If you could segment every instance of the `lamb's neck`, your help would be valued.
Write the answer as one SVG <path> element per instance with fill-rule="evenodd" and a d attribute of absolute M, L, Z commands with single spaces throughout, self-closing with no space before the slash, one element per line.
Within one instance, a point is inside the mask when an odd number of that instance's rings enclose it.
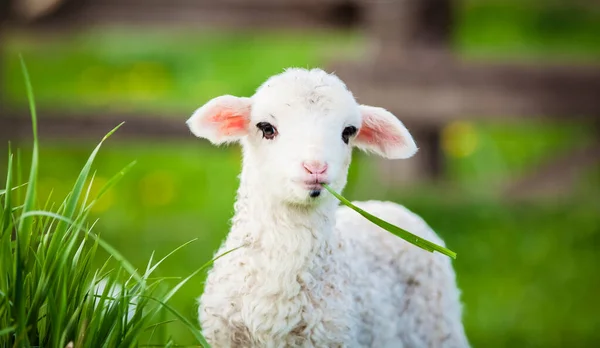
<path fill-rule="evenodd" d="M 255 256 L 260 259 L 261 267 L 272 276 L 279 276 L 285 278 L 294 277 L 288 281 L 295 280 L 296 276 L 322 264 L 318 259 L 325 257 L 331 247 L 331 238 L 334 228 L 335 203 L 331 202 L 315 207 L 306 207 L 283 204 L 269 199 L 256 190 L 252 190 L 253 185 L 247 185 L 243 179 L 238 190 L 232 227 L 228 239 L 233 247 L 236 243 L 244 244 L 255 252 Z"/>

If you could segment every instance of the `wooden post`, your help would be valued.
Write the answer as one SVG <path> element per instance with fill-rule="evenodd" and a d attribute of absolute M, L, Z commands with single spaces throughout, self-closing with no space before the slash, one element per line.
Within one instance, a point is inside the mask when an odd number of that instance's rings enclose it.
<path fill-rule="evenodd" d="M 368 9 L 366 21 L 367 31 L 377 45 L 376 58 L 378 62 L 384 61 L 386 62 L 402 60 L 416 60 L 422 58 L 425 52 L 429 58 L 435 52 L 445 57 L 450 49 L 453 21 L 452 0 L 375 0 Z"/>
<path fill-rule="evenodd" d="M 376 46 L 374 52 L 369 70 L 385 71 L 387 66 L 410 66 L 416 69 L 425 71 L 433 65 L 451 61 L 451 41 L 453 23 L 452 0 L 377 0 L 369 4 L 366 22 L 367 30 Z M 419 130 L 414 135 L 420 149 L 418 155 L 409 162 L 399 161 L 390 161 L 380 164 L 384 181 L 391 186 L 402 186 L 402 184 L 424 179 L 437 179 L 443 175 L 443 155 L 440 148 L 441 127 L 432 125 Z M 392 111 L 402 120 L 402 113 Z M 395 79 L 402 79 L 400 75 Z"/>
<path fill-rule="evenodd" d="M 444 158 L 440 144 L 441 140 L 441 133 L 439 128 L 433 127 L 424 129 L 410 130 L 413 136 L 419 149 L 416 155 L 409 159 L 405 160 L 391 160 L 385 159 L 379 160 L 377 165 L 380 175 L 379 179 L 388 187 L 398 188 L 411 185 L 418 181 L 429 180 L 436 180 L 441 178 L 444 171 Z"/>

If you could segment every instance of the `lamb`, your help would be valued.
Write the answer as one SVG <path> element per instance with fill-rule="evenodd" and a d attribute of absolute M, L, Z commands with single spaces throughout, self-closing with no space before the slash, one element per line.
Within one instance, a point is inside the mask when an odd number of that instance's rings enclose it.
<path fill-rule="evenodd" d="M 417 153 L 417 147 L 408 130 L 394 115 L 382 108 L 358 104 L 352 94 L 338 77 L 319 69 L 290 68 L 264 82 L 251 98 L 226 95 L 214 98 L 195 111 L 186 123 L 193 134 L 216 145 L 239 142 L 243 151 L 242 168 L 230 232 L 217 253 L 241 247 L 216 261 L 208 274 L 203 294 L 199 297 L 199 322 L 208 342 L 215 347 L 391 347 L 470 347 L 462 323 L 462 304 L 450 258 L 437 253 L 430 253 L 412 245 L 371 223 L 349 208 L 341 207 L 334 197 L 321 187 L 324 182 L 340 193 L 346 184 L 353 146 L 390 159 L 406 159 Z M 375 215 L 440 245 L 445 244 L 421 218 L 404 207 L 391 202 L 367 201 L 353 203 Z"/>

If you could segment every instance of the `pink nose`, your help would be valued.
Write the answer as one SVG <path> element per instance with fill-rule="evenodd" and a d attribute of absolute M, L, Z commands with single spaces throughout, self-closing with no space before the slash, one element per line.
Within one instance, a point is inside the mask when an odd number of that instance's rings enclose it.
<path fill-rule="evenodd" d="M 303 162 L 303 166 L 308 173 L 313 174 L 321 174 L 325 173 L 328 167 L 326 163 L 318 161 L 306 161 L 308 162 Z"/>

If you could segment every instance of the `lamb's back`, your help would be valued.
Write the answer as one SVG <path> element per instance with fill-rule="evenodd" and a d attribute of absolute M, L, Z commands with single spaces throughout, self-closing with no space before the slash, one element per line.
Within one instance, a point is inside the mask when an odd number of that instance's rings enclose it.
<path fill-rule="evenodd" d="M 437 253 L 430 253 L 405 241 L 372 223 L 348 207 L 340 207 L 336 213 L 336 234 L 344 245 L 345 253 L 354 274 L 353 289 L 362 308 L 364 327 L 361 335 L 363 342 L 371 346 L 384 347 L 420 347 L 425 346 L 448 347 L 468 347 L 462 324 L 462 310 L 451 260 L 447 256 Z M 392 202 L 378 201 L 352 202 L 360 208 L 418 236 L 445 247 L 444 242 L 428 225 L 423 219 L 403 206 Z"/>

